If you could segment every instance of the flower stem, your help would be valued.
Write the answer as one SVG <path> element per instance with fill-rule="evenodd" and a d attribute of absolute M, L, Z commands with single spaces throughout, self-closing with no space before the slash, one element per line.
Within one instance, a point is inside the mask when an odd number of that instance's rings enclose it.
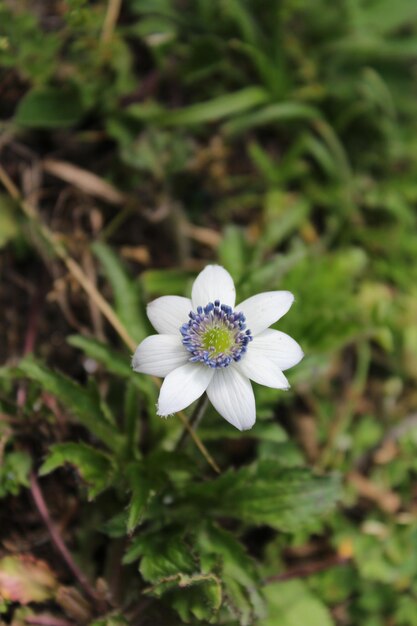
<path fill-rule="evenodd" d="M 0 180 L 10 195 L 20 206 L 27 218 L 36 226 L 39 233 L 52 249 L 56 256 L 61 259 L 69 272 L 92 300 L 129 349 L 134 352 L 136 348 L 136 343 L 118 317 L 113 309 L 103 297 L 94 284 L 84 272 L 81 266 L 70 256 L 65 248 L 55 235 L 41 220 L 35 208 L 21 196 L 20 192 L 3 167 L 0 164 Z M 196 445 L 208 463 L 219 474 L 220 469 L 198 436 L 191 427 L 185 414 L 181 410 L 177 414 Z"/>
<path fill-rule="evenodd" d="M 204 415 L 208 405 L 208 396 L 204 393 L 200 398 L 197 403 L 191 416 L 188 421 L 188 423 L 192 428 L 194 432 L 198 426 Z M 176 444 L 175 449 L 179 449 L 183 447 L 187 437 L 188 431 L 184 430 L 181 435 Z"/>

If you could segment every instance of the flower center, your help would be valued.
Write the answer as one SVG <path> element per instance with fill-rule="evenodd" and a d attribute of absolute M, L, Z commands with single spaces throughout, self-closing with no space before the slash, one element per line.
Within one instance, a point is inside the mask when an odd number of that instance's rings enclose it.
<path fill-rule="evenodd" d="M 251 330 L 246 329 L 245 316 L 240 312 L 234 312 L 231 306 L 222 304 L 217 299 L 214 303 L 210 302 L 204 307 L 197 307 L 197 312 L 193 311 L 189 313 L 189 320 L 181 326 L 180 331 L 183 337 L 182 343 L 191 354 L 190 361 L 195 362 L 200 362 L 212 368 L 226 367 L 234 361 L 239 361 L 246 352 L 248 343 L 252 340 Z"/>
<path fill-rule="evenodd" d="M 202 344 L 203 348 L 212 352 L 212 354 L 218 356 L 221 352 L 226 352 L 232 347 L 233 339 L 228 329 L 219 327 L 214 327 L 204 332 L 202 338 Z"/>

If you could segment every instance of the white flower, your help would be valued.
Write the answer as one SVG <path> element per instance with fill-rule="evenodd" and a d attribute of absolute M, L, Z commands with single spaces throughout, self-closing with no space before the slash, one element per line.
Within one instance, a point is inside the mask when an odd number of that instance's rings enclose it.
<path fill-rule="evenodd" d="M 304 356 L 299 344 L 285 333 L 268 328 L 285 314 L 292 305 L 294 298 L 289 291 L 276 291 L 261 293 L 247 299 L 235 307 L 235 286 L 229 273 L 219 265 L 208 265 L 197 277 L 193 285 L 191 299 L 177 296 L 166 296 L 158 298 L 148 305 L 147 312 L 150 321 L 159 334 L 150 336 L 140 343 L 133 357 L 132 366 L 135 371 L 165 378 L 160 391 L 157 410 L 158 415 L 167 416 L 187 407 L 206 391 L 212 404 L 225 419 L 241 431 L 251 428 L 255 422 L 256 412 L 254 395 L 250 379 L 257 383 L 278 389 L 289 389 L 289 384 L 282 371 L 297 364 Z"/>

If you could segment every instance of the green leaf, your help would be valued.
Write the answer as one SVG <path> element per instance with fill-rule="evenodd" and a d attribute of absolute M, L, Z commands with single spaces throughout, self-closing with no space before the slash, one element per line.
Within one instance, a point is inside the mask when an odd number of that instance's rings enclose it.
<path fill-rule="evenodd" d="M 205 524 L 198 536 L 197 540 L 200 551 L 200 558 L 203 566 L 216 565 L 220 562 L 221 571 L 220 576 L 224 586 L 228 604 L 233 606 L 233 613 L 238 614 L 240 625 L 248 625 L 253 623 L 254 616 L 259 617 L 264 613 L 264 601 L 258 590 L 261 584 L 260 578 L 254 560 L 248 555 L 243 546 L 230 532 L 211 524 Z M 215 560 L 212 564 L 206 563 L 209 557 Z"/>
<path fill-rule="evenodd" d="M 110 484 L 114 468 L 110 457 L 104 453 L 84 443 L 79 443 L 67 442 L 69 443 L 56 444 L 51 447 L 51 451 L 48 457 L 39 470 L 40 475 L 44 475 L 48 474 L 66 463 L 76 466 L 88 486 L 88 491 L 89 499 L 93 499 Z"/>
<path fill-rule="evenodd" d="M 185 543 L 184 537 L 184 533 L 175 528 L 170 529 L 165 528 L 163 532 L 159 531 L 151 531 L 145 532 L 135 538 L 127 552 L 124 559 L 124 563 L 131 563 L 141 557 L 140 570 L 145 580 L 152 583 L 155 583 L 164 578 L 177 575 L 179 573 L 191 575 L 196 570 L 197 560 L 193 554 L 190 546 Z"/>
<path fill-rule="evenodd" d="M 124 562 L 128 563 L 140 558 L 140 571 L 144 579 L 153 584 L 146 591 L 159 597 L 163 595 L 176 610 L 184 621 L 188 622 L 193 616 L 201 620 L 210 620 L 220 607 L 222 599 L 222 592 L 221 581 L 214 573 L 201 569 L 198 556 L 194 547 L 194 540 L 186 541 L 185 533 L 175 528 L 166 529 L 144 533 L 134 539 L 131 547 L 125 557 Z"/>
<path fill-rule="evenodd" d="M 265 195 L 265 218 L 268 223 L 268 227 L 259 241 L 257 247 L 258 254 L 265 254 L 266 250 L 273 249 L 280 244 L 305 222 L 311 208 L 305 196 L 292 194 L 287 194 L 278 189 L 272 189 Z"/>
<path fill-rule="evenodd" d="M 148 508 L 159 493 L 162 493 L 164 489 L 178 478 L 182 479 L 193 474 L 195 467 L 191 459 L 181 452 L 156 450 L 147 455 L 145 460 L 131 463 L 126 469 L 126 475 L 131 493 L 131 500 L 128 509 L 127 529 L 129 533 L 141 522 Z"/>
<path fill-rule="evenodd" d="M 261 525 L 266 524 L 276 529 L 290 532 L 313 525 L 317 522 L 318 517 L 327 513 L 334 507 L 340 492 L 340 481 L 336 476 L 314 476 L 309 470 L 302 468 L 283 468 L 274 460 L 266 459 L 237 470 L 230 470 L 215 480 L 201 484 L 188 487 L 187 495 L 188 499 L 194 499 L 195 503 L 212 516 L 224 516 L 233 518 L 249 524 Z"/>
<path fill-rule="evenodd" d="M 179 575 L 176 584 L 176 588 L 172 589 L 172 581 L 162 582 L 153 588 L 153 592 L 157 595 L 165 593 L 173 607 L 178 613 L 182 620 L 187 623 L 191 621 L 193 617 L 198 619 L 199 621 L 210 622 L 214 619 L 222 604 L 222 588 L 220 579 L 214 573 L 203 574 L 199 572 L 190 576 Z"/>
<path fill-rule="evenodd" d="M 219 261 L 232 275 L 237 284 L 247 272 L 248 256 L 248 247 L 243 229 L 233 225 L 228 225 L 224 230 L 223 237 L 218 249 Z"/>
<path fill-rule="evenodd" d="M 83 114 L 83 109 L 79 93 L 76 88 L 67 86 L 62 88 L 52 87 L 34 88 L 27 93 L 20 102 L 17 108 L 14 119 L 17 125 L 32 128 L 67 128 L 73 126 L 79 122 Z"/>
<path fill-rule="evenodd" d="M 232 135 L 237 135 L 250 129 L 275 123 L 281 123 L 293 120 L 313 120 L 321 117 L 320 111 L 309 105 L 295 102 L 280 102 L 282 103 L 273 104 L 256 111 L 232 120 L 224 124 L 223 129 L 226 134 Z"/>
<path fill-rule="evenodd" d="M 129 378 L 132 376 L 132 370 L 130 364 L 130 357 L 120 352 L 113 349 L 108 345 L 95 339 L 86 337 L 79 335 L 71 335 L 67 340 L 70 345 L 80 349 L 88 356 L 105 366 L 106 370 L 118 376 Z"/>
<path fill-rule="evenodd" d="M 93 251 L 100 261 L 104 269 L 113 291 L 116 312 L 129 333 L 138 343 L 147 335 L 148 324 L 144 312 L 144 305 L 142 301 L 139 285 L 131 280 L 120 260 L 113 250 L 105 244 L 97 241 L 92 247 Z"/>
<path fill-rule="evenodd" d="M 267 91 L 259 87 L 246 87 L 237 92 L 227 94 L 219 96 L 209 101 L 191 105 L 186 108 L 167 112 L 157 118 L 158 123 L 166 125 L 193 125 L 217 121 L 223 118 L 236 115 L 242 112 L 264 103 L 268 101 L 269 96 Z"/>
<path fill-rule="evenodd" d="M 28 478 L 32 463 L 31 458 L 27 452 L 19 451 L 5 453 L 3 458 L 0 463 L 0 498 L 4 497 L 9 494 L 16 495 L 20 492 L 21 487 L 27 487 L 29 484 Z"/>
<path fill-rule="evenodd" d="M 130 465 L 127 471 L 128 480 L 130 485 L 131 493 L 131 500 L 128 507 L 127 528 L 128 533 L 131 533 L 141 521 L 148 505 L 156 493 L 155 488 L 154 481 L 150 480 L 142 463 L 138 462 Z"/>
<path fill-rule="evenodd" d="M 198 432 L 200 437 L 205 441 L 223 439 L 255 439 L 261 441 L 266 441 L 278 443 L 286 441 L 288 437 L 284 429 L 278 423 L 258 422 L 255 429 L 244 431 L 239 431 L 236 429 L 231 429 L 228 423 L 224 421 L 216 421 L 213 419 L 200 426 Z"/>
<path fill-rule="evenodd" d="M 122 615 L 116 612 L 111 614 L 110 614 L 90 622 L 89 626 L 129 626 L 128 620 Z"/>
<path fill-rule="evenodd" d="M 17 237 L 20 231 L 19 227 L 19 223 L 17 215 L 18 213 L 13 203 L 8 196 L 0 193 L 0 249 Z"/>
<path fill-rule="evenodd" d="M 135 377 L 129 380 L 126 385 L 124 395 L 123 418 L 124 430 L 126 438 L 126 442 L 128 447 L 127 453 L 131 458 L 135 458 L 138 453 L 138 443 L 140 438 L 141 422 L 138 414 L 140 410 L 140 405 L 138 387 L 136 384 L 136 376 L 138 380 L 141 378 L 134 373 Z"/>
<path fill-rule="evenodd" d="M 111 614 L 110 614 L 90 622 L 89 626 L 129 626 L 128 620 L 122 615 L 116 612 Z"/>
<path fill-rule="evenodd" d="M 81 386 L 74 381 L 60 373 L 50 370 L 30 357 L 26 357 L 19 364 L 19 370 L 30 379 L 38 383 L 42 388 L 55 396 L 78 420 L 84 426 L 95 436 L 100 439 L 111 449 L 118 450 L 122 444 L 122 439 L 118 431 L 109 424 L 100 406 L 100 402 L 95 393 Z"/>
<path fill-rule="evenodd" d="M 123 510 L 104 522 L 101 526 L 99 530 L 103 533 L 112 538 L 121 538 L 126 536 L 127 514 L 125 510 Z"/>
<path fill-rule="evenodd" d="M 184 295 L 188 282 L 195 277 L 194 273 L 181 270 L 163 269 L 165 270 L 147 270 L 141 274 L 141 280 L 145 293 L 150 296 L 175 295 Z"/>
<path fill-rule="evenodd" d="M 394 3 L 390 0 L 379 0 L 369 4 L 363 12 L 361 18 L 361 27 L 366 31 L 373 31 L 383 35 L 394 31 L 403 26 L 408 26 L 416 22 L 417 16 L 417 4 L 412 0 L 398 0 Z"/>
<path fill-rule="evenodd" d="M 260 621 L 258 626 L 299 626 L 303 624 L 310 626 L 334 626 L 333 620 L 326 606 L 316 597 L 310 592 L 304 582 L 297 580 L 275 583 L 266 586 L 264 592 L 268 605 L 268 614 L 267 618 Z"/>

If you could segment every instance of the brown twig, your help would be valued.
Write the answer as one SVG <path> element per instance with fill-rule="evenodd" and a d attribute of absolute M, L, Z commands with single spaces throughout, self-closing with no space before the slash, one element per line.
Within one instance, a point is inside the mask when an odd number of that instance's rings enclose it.
<path fill-rule="evenodd" d="M 101 610 L 107 609 L 104 599 L 98 593 L 84 574 L 75 562 L 60 534 L 51 517 L 41 489 L 34 472 L 31 472 L 30 479 L 30 489 L 32 497 L 39 514 L 48 530 L 52 542 L 71 572 L 78 581 L 81 587 L 89 598 L 90 597 Z"/>
<path fill-rule="evenodd" d="M 339 566 L 349 563 L 351 561 L 351 557 L 338 555 L 333 556 L 323 560 L 306 564 L 291 568 L 279 574 L 273 575 L 264 580 L 264 584 L 270 584 L 274 582 L 282 582 L 294 579 L 305 578 L 317 573 Z"/>

